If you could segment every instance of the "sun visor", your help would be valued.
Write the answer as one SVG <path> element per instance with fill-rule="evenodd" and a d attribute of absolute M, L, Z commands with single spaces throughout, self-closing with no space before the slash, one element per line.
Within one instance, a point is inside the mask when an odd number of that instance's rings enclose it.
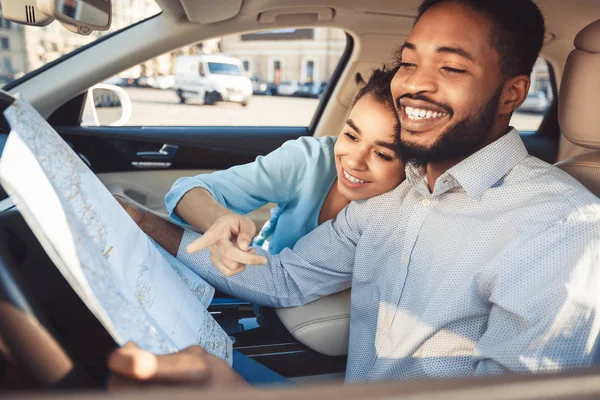
<path fill-rule="evenodd" d="M 232 18 L 239 14 L 243 1 L 244 0 L 228 0 L 208 1 L 186 0 L 181 0 L 181 3 L 190 22 L 205 24 L 215 23 L 227 20 Z"/>

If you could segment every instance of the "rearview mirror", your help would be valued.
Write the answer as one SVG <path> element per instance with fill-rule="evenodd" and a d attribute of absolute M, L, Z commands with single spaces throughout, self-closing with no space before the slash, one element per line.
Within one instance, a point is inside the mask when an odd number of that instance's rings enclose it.
<path fill-rule="evenodd" d="M 110 0 L 37 0 L 40 11 L 46 15 L 52 17 L 60 22 L 68 29 L 74 32 L 86 35 L 94 31 L 105 31 L 109 29 L 111 24 L 112 6 Z"/>
<path fill-rule="evenodd" d="M 111 25 L 112 15 L 112 7 L 111 0 L 0 0 L 2 7 L 2 14 L 5 19 L 21 24 L 32 26 L 45 26 L 55 20 L 55 19 L 68 29 L 73 32 L 84 35 L 88 35 L 93 31 L 105 31 L 109 29 Z"/>

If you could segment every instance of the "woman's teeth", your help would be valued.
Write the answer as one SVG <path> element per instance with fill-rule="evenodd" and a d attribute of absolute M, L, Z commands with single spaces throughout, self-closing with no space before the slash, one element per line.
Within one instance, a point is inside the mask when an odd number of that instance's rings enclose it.
<path fill-rule="evenodd" d="M 346 179 L 348 179 L 350 182 L 360 184 L 360 183 L 364 183 L 367 181 L 361 180 L 351 175 L 344 169 L 343 168 L 343 173 Z"/>
<path fill-rule="evenodd" d="M 426 119 L 439 118 L 443 117 L 447 115 L 447 113 L 441 112 L 434 112 L 430 110 L 419 109 L 407 106 L 405 108 L 405 112 L 409 118 L 409 119 L 416 120 Z"/>

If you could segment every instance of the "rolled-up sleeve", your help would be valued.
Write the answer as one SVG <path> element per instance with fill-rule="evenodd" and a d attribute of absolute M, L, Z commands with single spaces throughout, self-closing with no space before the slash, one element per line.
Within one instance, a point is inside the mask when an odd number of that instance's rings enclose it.
<path fill-rule="evenodd" d="M 286 248 L 278 255 L 272 255 L 261 249 L 256 249 L 257 253 L 264 255 L 269 261 L 266 265 L 249 265 L 244 272 L 229 278 L 225 277 L 211 264 L 208 251 L 204 250 L 194 254 L 189 254 L 185 251 L 186 245 L 198 238 L 198 234 L 190 231 L 185 232 L 177 257 L 219 290 L 236 297 L 241 298 L 256 304 L 274 307 L 287 307 L 303 305 L 319 298 L 349 288 L 351 283 L 356 246 L 361 230 L 358 220 L 355 216 L 361 212 L 357 203 L 352 203 L 338 215 L 336 220 L 327 221 L 299 240 L 293 249 Z"/>
<path fill-rule="evenodd" d="M 285 203 L 294 198 L 307 180 L 312 179 L 310 172 L 323 158 L 322 144 L 320 140 L 312 137 L 306 137 L 284 143 L 281 147 L 265 156 L 260 156 L 252 163 L 233 167 L 223 171 L 218 171 L 213 173 L 181 178 L 176 181 L 166 196 L 165 201 L 167 209 L 171 218 L 178 223 L 187 223 L 173 212 L 177 204 L 188 191 L 195 188 L 204 188 L 223 206 L 238 214 L 244 215 L 261 207 L 270 202 L 277 203 Z"/>

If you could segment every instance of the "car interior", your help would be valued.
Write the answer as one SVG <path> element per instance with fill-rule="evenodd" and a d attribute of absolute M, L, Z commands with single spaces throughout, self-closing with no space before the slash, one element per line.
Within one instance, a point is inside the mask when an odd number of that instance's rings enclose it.
<path fill-rule="evenodd" d="M 403 43 L 413 24 L 420 0 L 218 0 L 156 0 L 162 12 L 122 30 L 111 33 L 3 87 L 6 93 L 26 99 L 81 156 L 112 193 L 128 197 L 166 218 L 163 198 L 177 178 L 211 172 L 250 162 L 290 140 L 305 136 L 326 136 L 340 132 L 355 94 L 372 69 L 393 61 L 396 49 Z M 346 31 L 347 46 L 326 88 L 313 119 L 308 126 L 152 126 L 80 126 L 88 88 L 139 63 L 185 45 L 227 35 L 292 27 L 334 27 Z M 102 389 L 107 375 L 106 356 L 116 345 L 58 272 L 8 196 L 0 190 L 0 353 L 0 390 L 24 389 L 40 391 L 69 388 Z M 537 131 L 521 132 L 529 153 L 559 166 L 599 196 L 600 190 L 600 3 L 596 0 L 536 0 L 546 18 L 547 34 L 541 56 L 548 63 L 554 97 Z M 350 310 L 350 291 L 344 291 L 298 308 L 270 309 L 217 293 L 209 310 L 235 341 L 233 348 L 285 377 L 302 384 L 343 381 L 348 345 Z M 259 227 L 269 218 L 270 204 L 250 215 Z M 0 152 L 11 128 L 2 120 Z M 168 167 L 152 168 L 153 161 L 168 161 Z M 177 151 L 156 153 L 168 144 Z M 417 392 L 416 386 L 405 386 L 405 390 Z M 398 394 L 397 387 L 386 387 L 392 393 Z"/>

